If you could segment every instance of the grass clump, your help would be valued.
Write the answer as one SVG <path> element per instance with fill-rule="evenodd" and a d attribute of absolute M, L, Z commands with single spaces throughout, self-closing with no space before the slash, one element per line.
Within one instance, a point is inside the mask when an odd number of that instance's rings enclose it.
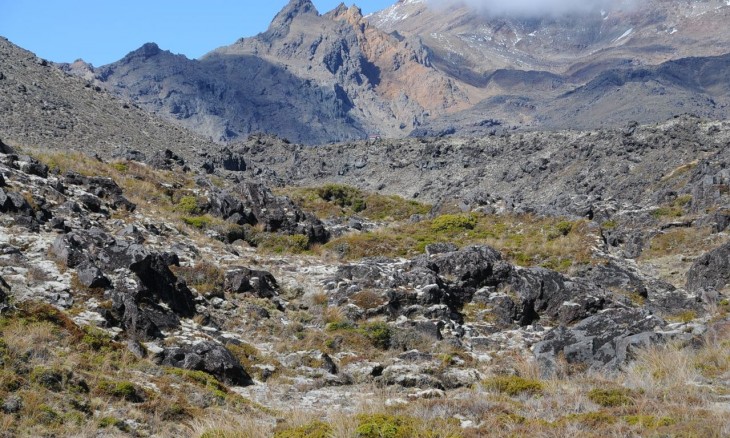
<path fill-rule="evenodd" d="M 328 438 L 332 436 L 332 427 L 327 423 L 320 421 L 315 421 L 296 427 L 285 428 L 274 433 L 274 438 Z"/>
<path fill-rule="evenodd" d="M 263 232 L 258 232 L 247 241 L 265 252 L 277 254 L 301 254 L 305 252 L 309 249 L 309 238 L 305 235 L 297 234 L 291 235 Z"/>
<path fill-rule="evenodd" d="M 631 390 L 623 388 L 614 388 L 610 389 L 598 388 L 593 388 L 588 394 L 588 398 L 593 402 L 603 407 L 613 407 L 630 406 L 635 403 L 633 396 L 635 395 Z"/>
<path fill-rule="evenodd" d="M 348 321 L 338 321 L 327 324 L 326 331 L 333 332 L 342 331 L 356 334 L 361 336 L 368 340 L 374 347 L 381 349 L 386 350 L 390 347 L 392 332 L 387 323 L 383 322 L 373 322 L 357 325 Z"/>
<path fill-rule="evenodd" d="M 498 376 L 484 381 L 483 384 L 486 388 L 500 392 L 511 396 L 528 395 L 538 395 L 542 393 L 544 388 L 543 384 L 537 380 L 527 379 L 517 376 Z"/>

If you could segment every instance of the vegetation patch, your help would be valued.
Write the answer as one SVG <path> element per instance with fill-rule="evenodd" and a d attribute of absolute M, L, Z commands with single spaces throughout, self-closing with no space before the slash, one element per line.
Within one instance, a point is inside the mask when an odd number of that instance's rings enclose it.
<path fill-rule="evenodd" d="M 494 390 L 511 396 L 528 395 L 537 395 L 542 393 L 544 388 L 543 384 L 537 380 L 527 379 L 517 376 L 497 376 L 482 382 L 483 386 L 488 389 Z"/>
<path fill-rule="evenodd" d="M 320 421 L 314 421 L 310 423 L 296 427 L 288 427 L 278 431 L 275 431 L 274 436 L 276 438 L 328 438 L 332 436 L 332 427 L 327 423 Z"/>
<path fill-rule="evenodd" d="M 593 402 L 603 407 L 613 407 L 630 406 L 635 403 L 634 397 L 635 395 L 633 391 L 625 388 L 614 388 L 610 389 L 598 388 L 594 388 L 588 394 L 588 398 Z"/>
<path fill-rule="evenodd" d="M 564 272 L 574 265 L 590 263 L 592 259 L 591 248 L 595 243 L 596 231 L 591 229 L 585 221 L 568 221 L 558 218 L 540 218 L 529 215 L 509 215 L 449 214 L 416 223 L 399 224 L 377 231 L 347 235 L 334 239 L 322 247 L 322 251 L 331 251 L 346 259 L 357 259 L 376 256 L 397 257 L 412 257 L 424 252 L 427 244 L 449 242 L 461 247 L 472 244 L 485 244 L 500 250 L 511 262 L 525 266 L 544 266 Z"/>
<path fill-rule="evenodd" d="M 383 195 L 375 193 L 369 193 L 353 187 L 339 184 L 328 184 L 322 187 L 312 188 L 295 188 L 291 187 L 277 190 L 277 194 L 288 196 L 304 210 L 313 212 L 318 218 L 343 217 L 348 217 L 356 214 L 364 218 L 372 220 L 392 220 L 397 221 L 407 219 L 414 215 L 425 215 L 431 211 L 432 206 L 412 200 L 408 200 L 394 195 Z"/>

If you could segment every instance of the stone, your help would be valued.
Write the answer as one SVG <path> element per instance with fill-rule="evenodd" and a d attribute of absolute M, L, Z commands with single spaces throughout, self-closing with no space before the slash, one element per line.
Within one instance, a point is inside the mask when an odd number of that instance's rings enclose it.
<path fill-rule="evenodd" d="M 96 196 L 89 194 L 84 194 L 80 196 L 79 195 L 78 199 L 84 207 L 85 207 L 90 211 L 96 213 L 100 213 L 102 206 L 102 202 L 100 198 Z"/>
<path fill-rule="evenodd" d="M 272 274 L 266 271 L 253 270 L 243 267 L 237 267 L 237 268 L 227 271 L 225 275 L 224 287 L 226 291 L 233 293 L 243 293 L 250 292 L 262 298 L 271 298 L 278 295 L 279 286 Z"/>
<path fill-rule="evenodd" d="M 253 385 L 253 381 L 244 368 L 231 352 L 222 345 L 208 341 L 204 341 L 195 344 L 166 349 L 163 354 L 162 364 L 173 367 L 206 372 L 218 378 L 228 385 L 243 386 Z"/>
<path fill-rule="evenodd" d="M 6 186 L 6 183 L 3 175 L 0 172 L 0 187 L 2 187 Z"/>
<path fill-rule="evenodd" d="M 728 292 L 730 288 L 730 243 L 727 243 L 717 248 L 708 252 L 697 258 L 687 273 L 687 280 L 686 287 L 687 291 L 701 297 L 706 301 L 716 301 L 720 293 Z"/>
<path fill-rule="evenodd" d="M 26 155 L 18 157 L 20 170 L 26 173 L 31 175 L 35 175 L 44 178 L 48 178 L 49 167 L 41 163 L 36 159 Z"/>
<path fill-rule="evenodd" d="M 112 284 L 103 273 L 93 262 L 86 260 L 76 267 L 79 282 L 83 285 L 89 288 L 104 288 L 108 287 Z"/>
<path fill-rule="evenodd" d="M 191 317 L 195 312 L 195 306 L 193 300 L 193 295 L 184 282 L 179 282 L 169 268 L 165 258 L 157 253 L 149 253 L 140 260 L 132 263 L 128 268 L 136 274 L 140 281 L 140 296 L 154 302 L 159 300 L 169 306 L 176 314 L 186 317 Z"/>
<path fill-rule="evenodd" d="M 581 364 L 594 371 L 615 370 L 629 358 L 630 348 L 637 345 L 644 345 L 658 341 L 660 337 L 654 332 L 664 325 L 663 321 L 643 310 L 635 309 L 616 308 L 607 310 L 587 318 L 572 327 L 559 326 L 546 334 L 542 341 L 535 345 L 533 351 L 544 376 L 554 375 L 558 366 L 558 359 L 561 355 L 570 364 Z"/>

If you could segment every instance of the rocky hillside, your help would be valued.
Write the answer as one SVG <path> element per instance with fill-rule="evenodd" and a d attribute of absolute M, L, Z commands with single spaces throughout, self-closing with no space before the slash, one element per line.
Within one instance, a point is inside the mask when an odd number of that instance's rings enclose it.
<path fill-rule="evenodd" d="M 0 38 L 0 136 L 6 143 L 53 149 L 71 150 L 110 155 L 119 150 L 155 151 L 170 148 L 184 154 L 211 147 L 212 143 L 182 128 L 153 116 L 131 102 L 113 97 L 90 81 L 69 76 L 48 62 L 14 45 L 4 38 Z"/>
<path fill-rule="evenodd" d="M 496 15 L 463 6 L 439 7 L 428 1 L 400 1 L 383 11 L 364 18 L 358 8 L 341 6 L 321 15 L 309 0 L 291 0 L 263 33 L 214 50 L 199 60 L 191 60 L 147 44 L 115 63 L 95 69 L 82 63 L 62 67 L 72 74 L 95 78 L 95 84 L 133 101 L 146 109 L 219 142 L 237 141 L 252 133 L 271 133 L 299 143 L 314 144 L 366 138 L 370 135 L 389 137 L 487 134 L 496 128 L 548 129 L 615 127 L 634 121 L 651 124 L 685 112 L 720 120 L 729 117 L 730 95 L 727 85 L 728 6 L 724 0 L 678 2 L 659 0 L 603 10 L 585 10 L 578 14 L 522 16 Z"/>

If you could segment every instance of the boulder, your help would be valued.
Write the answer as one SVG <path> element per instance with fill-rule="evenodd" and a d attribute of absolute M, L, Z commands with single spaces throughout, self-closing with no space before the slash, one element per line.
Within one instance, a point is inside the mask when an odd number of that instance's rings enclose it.
<path fill-rule="evenodd" d="M 79 282 L 86 287 L 91 288 L 105 288 L 111 285 L 109 280 L 97 266 L 93 262 L 86 260 L 77 267 L 77 274 Z"/>
<path fill-rule="evenodd" d="M 640 309 L 615 308 L 607 310 L 587 318 L 572 327 L 560 326 L 547 333 L 541 342 L 537 343 L 533 349 L 536 358 L 544 375 L 549 376 L 556 373 L 561 355 L 567 363 L 580 365 L 596 371 L 605 370 L 616 370 L 630 358 L 631 347 L 644 346 L 661 339 L 655 331 L 665 324 L 662 320 Z"/>
<path fill-rule="evenodd" d="M 691 293 L 704 298 L 707 301 L 714 301 L 722 292 L 727 292 L 730 287 L 730 243 L 728 243 L 700 256 L 692 265 L 687 274 L 687 278 L 686 289 Z"/>
<path fill-rule="evenodd" d="M 233 293 L 243 293 L 250 292 L 262 298 L 271 298 L 278 295 L 279 287 L 273 275 L 267 271 L 253 270 L 243 267 L 238 267 L 226 272 L 224 286 L 226 291 Z"/>
<path fill-rule="evenodd" d="M 253 380 L 233 354 L 222 345 L 209 341 L 205 341 L 194 344 L 166 349 L 162 354 L 162 365 L 191 370 L 203 371 L 212 375 L 228 385 L 243 386 L 253 385 Z"/>
<path fill-rule="evenodd" d="M 16 153 L 14 149 L 8 145 L 2 142 L 2 140 L 0 140 L 0 153 L 5 154 L 14 154 Z"/>
<path fill-rule="evenodd" d="M 36 159 L 26 155 L 21 155 L 23 156 L 18 157 L 18 166 L 21 171 L 30 175 L 38 176 L 44 178 L 48 178 L 49 167 L 43 164 Z"/>
<path fill-rule="evenodd" d="M 162 307 L 158 304 L 141 298 L 138 290 L 128 288 L 123 285 L 117 284 L 111 293 L 112 303 L 112 309 L 106 316 L 107 320 L 113 325 L 121 324 L 130 339 L 149 340 L 163 338 L 162 332 L 177 329 L 180 324 L 180 319 L 176 314 Z"/>
<path fill-rule="evenodd" d="M 0 172 L 0 187 L 2 187 L 6 186 L 6 183 L 3 175 Z"/>
<path fill-rule="evenodd" d="M 9 284 L 0 276 L 0 308 L 4 308 L 6 304 L 8 298 L 10 294 L 11 288 Z"/>
<path fill-rule="evenodd" d="M 128 268 L 135 273 L 140 281 L 139 288 L 139 298 L 152 301 L 154 303 L 160 301 L 166 304 L 176 314 L 186 317 L 192 317 L 195 312 L 195 307 L 193 294 L 184 282 L 178 280 L 169 268 L 166 258 L 157 253 L 149 253 L 140 260 L 133 262 Z"/>
<path fill-rule="evenodd" d="M 147 160 L 147 164 L 152 167 L 157 169 L 168 170 L 172 170 L 176 166 L 184 167 L 185 163 L 184 159 L 180 157 L 170 150 L 168 149 L 162 151 L 157 151 Z"/>
<path fill-rule="evenodd" d="M 565 324 L 571 323 L 581 319 L 602 309 L 606 301 L 601 292 L 592 284 L 576 279 L 570 279 L 559 273 L 542 268 L 530 268 L 526 269 L 516 269 L 512 271 L 507 283 L 512 291 L 516 292 L 519 298 L 518 307 L 516 318 L 520 325 L 525 326 L 542 317 L 547 317 Z"/>

